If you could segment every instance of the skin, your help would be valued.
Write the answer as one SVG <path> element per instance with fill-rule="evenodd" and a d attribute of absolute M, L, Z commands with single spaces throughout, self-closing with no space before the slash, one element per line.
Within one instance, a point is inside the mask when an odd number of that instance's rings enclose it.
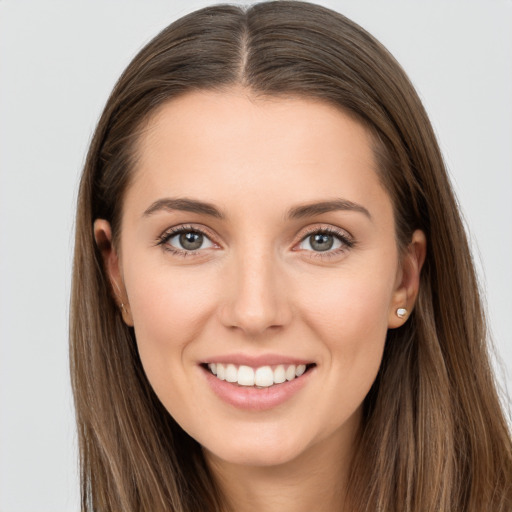
<path fill-rule="evenodd" d="M 206 459 L 232 507 L 238 511 L 277 511 L 343 510 L 344 488 L 355 438 L 360 424 L 362 403 L 378 372 L 388 328 L 397 328 L 408 319 L 396 316 L 397 307 L 413 308 L 426 248 L 424 233 L 416 231 L 404 253 L 398 252 L 391 200 L 379 181 L 369 135 L 359 123 L 334 107 L 310 99 L 257 99 L 241 88 L 219 92 L 194 92 L 169 102 L 152 117 L 138 143 L 139 158 L 133 181 L 124 198 L 120 243 L 114 248 L 109 223 L 99 218 L 95 223 L 95 234 L 126 323 L 134 327 L 142 363 L 149 380 L 162 403 L 184 429 L 204 447 Z M 200 363 L 217 356 L 234 353 L 251 355 L 276 354 L 308 360 L 316 364 L 305 385 L 284 403 L 265 411 L 245 411 L 223 401 L 208 386 Z M 161 198 L 187 198 L 207 202 L 221 211 L 223 219 L 199 212 L 161 209 L 145 215 L 148 208 Z M 199 250 L 187 254 L 170 252 L 180 248 L 178 236 L 158 243 L 170 228 L 202 229 L 209 237 Z M 342 199 L 358 205 L 359 209 L 337 210 L 289 218 L 290 210 L 304 205 Z M 310 234 L 327 230 L 335 233 L 334 250 L 313 251 Z"/>

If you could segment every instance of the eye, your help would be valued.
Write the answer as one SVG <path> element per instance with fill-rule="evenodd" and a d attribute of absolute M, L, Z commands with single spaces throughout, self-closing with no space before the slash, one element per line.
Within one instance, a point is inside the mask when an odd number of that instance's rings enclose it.
<path fill-rule="evenodd" d="M 354 243 L 348 236 L 342 233 L 334 232 L 330 229 L 318 229 L 303 238 L 297 247 L 301 250 L 311 251 L 317 253 L 336 253 L 341 252 L 348 248 L 352 247 Z"/>
<path fill-rule="evenodd" d="M 184 253 L 196 251 L 213 247 L 214 244 L 207 235 L 196 229 L 192 229 L 183 227 L 182 228 L 174 229 L 165 233 L 160 237 L 159 244 L 163 245 L 168 250 Z"/>
<path fill-rule="evenodd" d="M 321 252 L 339 248 L 341 246 L 341 242 L 332 235 L 325 233 L 316 233 L 307 237 L 299 244 L 299 248 L 307 250 L 311 250 Z"/>

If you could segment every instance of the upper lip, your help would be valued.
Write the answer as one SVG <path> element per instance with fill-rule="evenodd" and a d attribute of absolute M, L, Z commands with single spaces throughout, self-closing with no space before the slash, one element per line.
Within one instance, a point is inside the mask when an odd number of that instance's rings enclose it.
<path fill-rule="evenodd" d="M 236 353 L 234 354 L 230 354 L 215 356 L 206 359 L 201 363 L 205 364 L 214 363 L 241 365 L 249 366 L 254 368 L 264 366 L 281 365 L 304 365 L 313 364 L 312 360 L 277 354 L 264 354 L 256 356 L 253 356 L 245 354 Z"/>

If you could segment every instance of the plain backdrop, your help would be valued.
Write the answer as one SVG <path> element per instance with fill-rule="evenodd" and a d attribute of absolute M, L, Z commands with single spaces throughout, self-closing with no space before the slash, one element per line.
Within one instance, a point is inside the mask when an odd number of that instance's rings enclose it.
<path fill-rule="evenodd" d="M 77 452 L 68 370 L 67 325 L 73 234 L 74 205 L 78 179 L 92 131 L 114 82 L 136 52 L 157 32 L 178 17 L 213 1 L 110 0 L 0 0 L 0 512 L 45 512 L 78 511 Z M 486 293 L 490 322 L 501 364 L 496 364 L 501 385 L 511 384 L 512 348 L 512 4 L 510 0 L 450 1 L 336 0 L 320 2 L 349 16 L 381 40 L 402 63 L 422 97 L 439 138 L 469 230 L 480 275 Z"/>

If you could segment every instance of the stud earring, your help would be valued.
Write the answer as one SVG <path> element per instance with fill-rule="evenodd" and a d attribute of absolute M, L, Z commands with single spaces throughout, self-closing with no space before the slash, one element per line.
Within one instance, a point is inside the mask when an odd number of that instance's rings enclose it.
<path fill-rule="evenodd" d="M 124 314 L 126 314 L 126 309 L 124 303 L 121 303 L 120 306 L 121 309 Z"/>
<path fill-rule="evenodd" d="M 406 308 L 401 307 L 396 310 L 396 315 L 401 319 L 405 318 L 408 312 Z"/>

